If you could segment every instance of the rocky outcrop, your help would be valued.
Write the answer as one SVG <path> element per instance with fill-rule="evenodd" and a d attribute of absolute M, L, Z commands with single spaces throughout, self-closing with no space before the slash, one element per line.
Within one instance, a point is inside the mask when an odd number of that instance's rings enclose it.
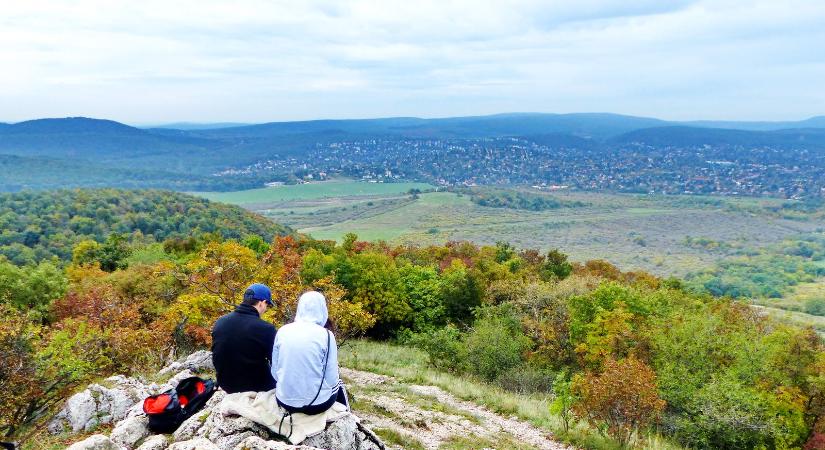
<path fill-rule="evenodd" d="M 71 445 L 70 450 L 233 450 L 330 449 L 371 450 L 383 449 L 384 445 L 373 433 L 362 426 L 355 415 L 349 414 L 329 424 L 323 432 L 308 438 L 299 446 L 291 445 L 265 427 L 243 417 L 224 413 L 221 404 L 227 395 L 222 391 L 217 391 L 203 409 L 188 419 L 171 435 L 153 435 L 148 429 L 148 418 L 142 413 L 142 399 L 176 386 L 179 381 L 196 373 L 206 373 L 212 369 L 210 352 L 197 352 L 164 368 L 158 375 L 162 381 L 164 376 L 171 376 L 164 384 L 145 384 L 137 379 L 118 376 L 107 379 L 104 384 L 94 384 L 69 399 L 64 407 L 50 423 L 49 428 L 53 433 L 89 431 L 102 424 L 114 424 L 110 437 L 98 434 Z"/>
<path fill-rule="evenodd" d="M 49 424 L 48 428 L 53 433 L 58 433 L 69 430 L 73 432 L 90 431 L 99 425 L 115 423 L 124 419 L 131 414 L 135 414 L 132 410 L 135 405 L 140 403 L 144 398 L 158 390 L 158 385 L 146 385 L 139 380 L 118 375 L 103 380 L 106 385 L 96 384 L 89 385 L 85 390 L 70 397 L 65 406 Z"/>
<path fill-rule="evenodd" d="M 97 434 L 99 435 L 94 435 L 84 440 L 71 445 L 67 450 L 122 450 L 122 448 L 116 444 L 109 438 L 103 435 Z"/>
<path fill-rule="evenodd" d="M 188 370 L 195 373 L 214 372 L 214 367 L 211 352 L 203 350 L 193 353 L 182 360 L 174 362 L 160 370 L 158 374 L 162 376 L 180 372 L 184 370 Z"/>

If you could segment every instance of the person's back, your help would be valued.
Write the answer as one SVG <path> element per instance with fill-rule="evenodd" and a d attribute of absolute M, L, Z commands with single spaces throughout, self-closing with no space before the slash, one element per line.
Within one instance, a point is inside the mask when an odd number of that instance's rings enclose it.
<path fill-rule="evenodd" d="M 324 328 L 328 316 L 325 298 L 319 292 L 308 292 L 300 297 L 294 322 L 281 327 L 276 337 L 273 349 L 273 375 L 277 382 L 276 397 L 279 405 L 292 412 L 302 412 L 308 414 L 317 414 L 326 410 L 337 400 L 347 405 L 339 378 L 336 341 L 331 332 Z"/>
<path fill-rule="evenodd" d="M 262 303 L 271 304 L 271 297 L 257 299 L 255 293 L 248 295 L 248 290 L 243 304 L 238 305 L 235 311 L 222 317 L 216 321 L 212 331 L 212 354 L 218 385 L 228 393 L 252 391 L 267 391 L 275 388 L 275 382 L 271 375 L 270 358 L 276 333 L 276 327 L 260 318 L 261 309 L 266 310 Z M 264 297 L 270 291 L 259 289 L 258 297 Z M 249 300 L 259 300 L 254 302 Z"/>

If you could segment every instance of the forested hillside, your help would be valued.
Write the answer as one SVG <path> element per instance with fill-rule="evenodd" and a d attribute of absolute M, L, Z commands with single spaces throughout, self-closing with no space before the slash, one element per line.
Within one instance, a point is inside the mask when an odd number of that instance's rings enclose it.
<path fill-rule="evenodd" d="M 164 192 L 141 193 L 103 190 L 3 196 L 3 220 L 36 251 L 52 252 L 51 240 L 73 261 L 63 268 L 45 264 L 20 268 L 8 262 L 0 262 L 0 390 L 0 431 L 13 436 L 26 435 L 77 387 L 110 374 L 155 370 L 170 356 L 210 346 L 210 327 L 221 314 L 231 310 L 251 281 L 271 285 L 277 304 L 264 317 L 279 326 L 291 319 L 298 294 L 310 288 L 325 292 L 340 343 L 361 335 L 424 349 L 434 368 L 523 394 L 552 395 L 557 436 L 589 447 L 581 432 L 602 433 L 624 446 L 658 431 L 679 444 L 696 448 L 792 448 L 823 439 L 820 418 L 825 412 L 825 346 L 815 331 L 781 324 L 736 301 L 691 293 L 678 280 L 658 278 L 643 272 L 623 272 L 601 260 L 573 264 L 559 251 L 518 250 L 503 242 L 490 247 L 459 242 L 423 247 L 364 242 L 349 234 L 341 244 L 282 234 L 286 230 L 234 209 Z M 197 230 L 211 232 L 198 239 L 178 239 Z M 133 236 L 127 247 L 120 236 L 113 231 Z M 135 233 L 155 238 L 143 244 Z"/>
<path fill-rule="evenodd" d="M 242 238 L 248 235 L 260 236 L 269 242 L 274 236 L 290 233 L 290 229 L 273 223 L 262 217 L 238 207 L 218 203 L 176 192 L 148 190 L 137 191 L 113 189 L 94 190 L 62 190 L 46 192 L 28 192 L 0 195 L 0 254 L 17 265 L 31 264 L 55 258 L 65 262 L 71 260 L 73 248 L 82 241 L 93 241 L 100 244 L 112 243 L 112 235 L 117 240 L 137 240 L 147 242 L 162 242 L 167 239 L 193 239 L 210 232 L 225 238 Z"/>

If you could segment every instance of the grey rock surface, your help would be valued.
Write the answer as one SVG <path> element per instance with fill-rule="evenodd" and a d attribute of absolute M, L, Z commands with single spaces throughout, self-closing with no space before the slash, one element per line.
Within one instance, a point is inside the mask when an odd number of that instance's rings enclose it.
<path fill-rule="evenodd" d="M 150 394 L 154 385 L 146 385 L 135 379 L 121 376 L 107 378 L 104 382 L 112 387 L 96 384 L 89 385 L 85 390 L 70 397 L 63 408 L 48 425 L 49 432 L 59 433 L 68 429 L 73 432 L 88 431 L 101 424 L 107 424 L 116 422 L 126 418 L 132 408 Z"/>
<path fill-rule="evenodd" d="M 146 438 L 140 446 L 135 450 L 164 450 L 170 445 L 169 438 L 165 435 L 153 435 Z"/>
<path fill-rule="evenodd" d="M 328 424 L 325 431 L 307 438 L 302 445 L 325 449 L 379 450 L 383 450 L 384 446 L 372 433 L 366 433 L 361 430 L 358 423 L 358 419 L 352 414 L 348 414 L 332 423 Z"/>
<path fill-rule="evenodd" d="M 179 442 L 177 442 L 169 446 L 167 450 L 220 450 L 220 448 L 211 442 L 207 439 L 203 438 L 195 438 L 195 439 Z"/>
<path fill-rule="evenodd" d="M 214 371 L 214 366 L 212 360 L 212 353 L 205 350 L 201 350 L 195 352 L 180 360 L 176 361 L 165 367 L 158 372 L 159 375 L 165 375 L 178 372 L 182 370 L 189 370 L 193 372 L 210 372 Z"/>
<path fill-rule="evenodd" d="M 130 450 L 135 448 L 137 443 L 150 434 L 148 427 L 148 418 L 144 415 L 127 418 L 117 423 L 110 436 L 115 443 L 125 447 Z"/>
<path fill-rule="evenodd" d="M 123 448 L 104 435 L 98 434 L 89 437 L 82 441 L 73 444 L 66 449 L 68 450 L 122 450 Z"/>

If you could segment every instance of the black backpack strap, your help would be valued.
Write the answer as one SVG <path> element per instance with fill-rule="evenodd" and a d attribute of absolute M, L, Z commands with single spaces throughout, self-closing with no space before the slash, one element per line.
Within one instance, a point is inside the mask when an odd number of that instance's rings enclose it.
<path fill-rule="evenodd" d="M 312 400 L 306 405 L 301 408 L 305 408 L 311 406 L 318 397 L 322 389 L 325 377 L 326 368 L 327 368 L 330 350 L 331 340 L 331 332 L 327 329 L 327 349 L 322 370 L 322 374 L 321 379 L 318 390 Z"/>

